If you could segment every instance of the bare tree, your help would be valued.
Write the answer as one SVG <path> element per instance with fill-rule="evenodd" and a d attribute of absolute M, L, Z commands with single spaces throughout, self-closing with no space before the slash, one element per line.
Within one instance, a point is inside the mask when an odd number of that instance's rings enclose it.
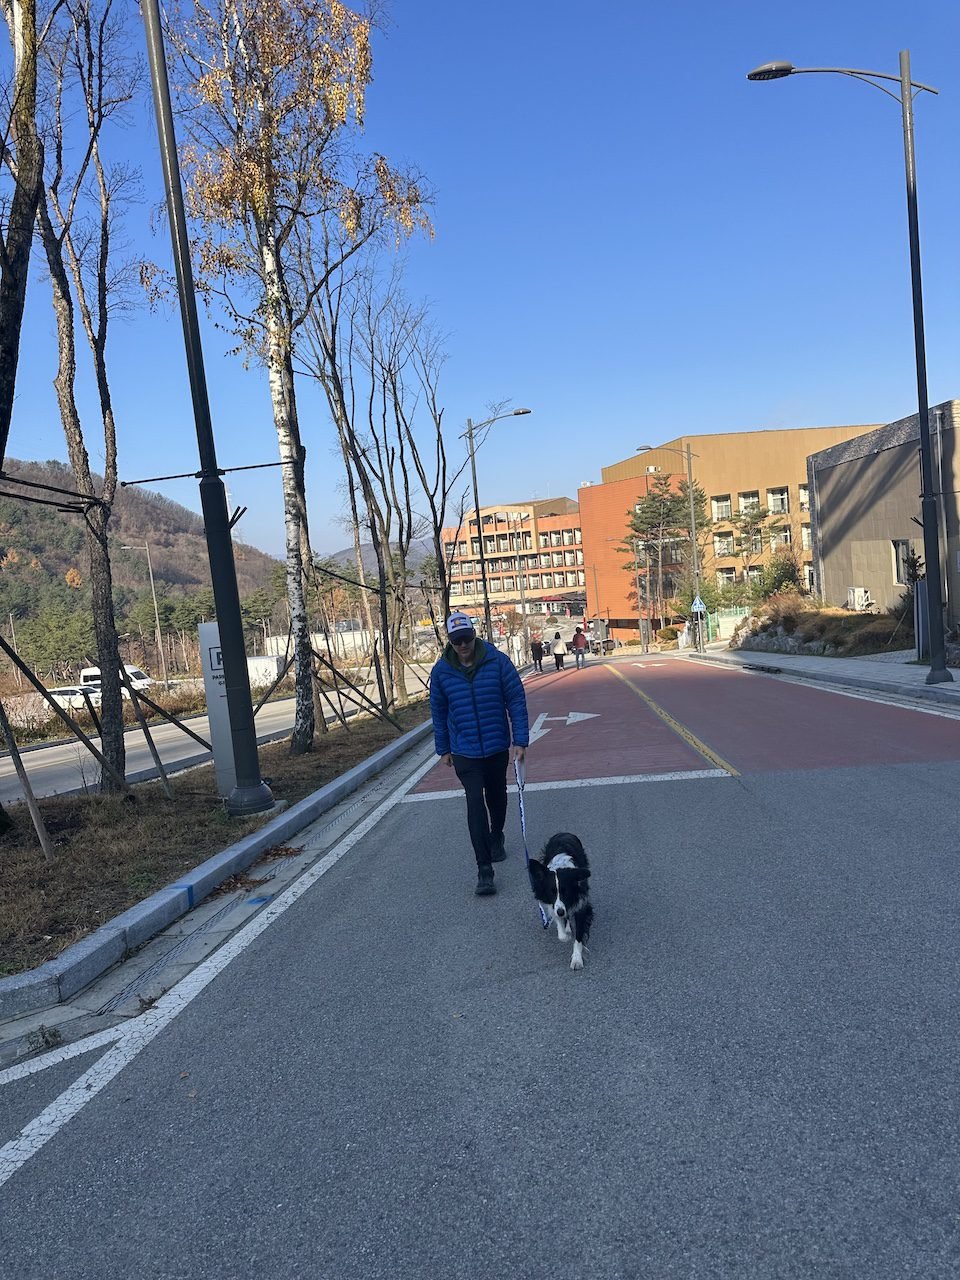
<path fill-rule="evenodd" d="M 109 319 L 113 309 L 127 301 L 135 265 L 115 266 L 114 257 L 117 210 L 135 177 L 122 166 L 109 171 L 102 158 L 101 143 L 105 123 L 118 115 L 135 94 L 139 69 L 124 53 L 125 34 L 122 20 L 114 19 L 111 0 L 66 0 L 45 47 L 45 70 L 49 78 L 50 137 L 46 146 L 47 166 L 38 206 L 38 225 L 49 272 L 58 339 L 59 365 L 54 384 L 69 456 L 78 492 L 91 498 L 84 515 L 90 570 L 94 630 L 102 683 L 102 751 L 117 777 L 124 777 L 125 766 L 119 648 L 114 612 L 108 530 L 117 484 L 116 428 L 106 362 Z M 93 360 L 103 435 L 104 477 L 100 493 L 96 491 L 75 391 L 77 367 L 76 324 L 78 312 Z M 74 140 L 65 136 L 65 123 L 81 117 L 85 125 Z M 106 790 L 116 789 L 117 782 L 104 772 L 100 785 Z"/>
<path fill-rule="evenodd" d="M 3 160 L 13 179 L 13 195 L 0 211 L 3 221 L 0 243 L 0 467 L 4 459 L 12 415 L 22 325 L 35 220 L 42 182 L 43 151 L 37 128 L 37 96 L 38 52 L 41 39 L 37 33 L 36 0 L 1 0 L 12 47 L 13 63 L 11 82 L 5 88 L 7 114 L 2 140 Z"/>
<path fill-rule="evenodd" d="M 198 278 L 223 307 L 245 353 L 266 366 L 283 473 L 288 601 L 295 653 L 296 714 L 290 749 L 296 754 L 311 750 L 315 726 L 305 574 L 312 569 L 304 479 L 305 454 L 297 408 L 294 372 L 296 335 L 312 301 L 293 265 L 305 240 L 316 246 L 317 280 L 334 277 L 355 253 L 390 225 L 404 235 L 425 222 L 418 184 L 392 169 L 381 155 L 355 163 L 346 142 L 362 125 L 365 93 L 371 76 L 370 18 L 333 0 L 213 0 L 176 17 L 171 33 L 183 76 L 179 99 L 189 140 L 184 156 L 191 212 L 203 227 Z"/>

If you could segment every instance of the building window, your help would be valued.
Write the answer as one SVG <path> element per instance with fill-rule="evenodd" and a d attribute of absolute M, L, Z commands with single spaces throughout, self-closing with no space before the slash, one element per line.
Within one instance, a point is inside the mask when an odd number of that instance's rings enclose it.
<path fill-rule="evenodd" d="M 750 511 L 754 511 L 758 509 L 760 505 L 759 491 L 748 491 L 738 493 L 738 505 L 740 514 L 744 514 Z"/>
<path fill-rule="evenodd" d="M 720 588 L 727 586 L 734 585 L 736 581 L 736 570 L 733 568 L 722 568 L 717 570 L 717 583 Z"/>
<path fill-rule="evenodd" d="M 559 531 L 552 531 L 550 535 L 550 545 L 553 547 L 558 547 L 562 545 L 562 539 Z"/>
<path fill-rule="evenodd" d="M 744 581 L 750 583 L 758 582 L 761 580 L 763 571 L 762 566 L 758 565 L 751 565 L 744 569 Z"/>
<path fill-rule="evenodd" d="M 461 593 L 460 583 L 450 582 L 449 593 L 451 598 L 459 597 Z"/>
<path fill-rule="evenodd" d="M 803 564 L 804 584 L 806 588 L 810 593 L 816 591 L 816 580 L 813 565 L 809 563 Z"/>
<path fill-rule="evenodd" d="M 585 586 L 585 574 L 582 570 L 577 573 L 578 586 Z"/>
<path fill-rule="evenodd" d="M 809 499 L 809 489 L 807 485 L 799 485 L 798 490 L 799 508 L 801 512 L 809 512 L 810 508 Z"/>
<path fill-rule="evenodd" d="M 730 494 L 711 498 L 712 511 L 712 518 L 714 522 L 728 520 L 732 517 L 732 506 Z"/>
<path fill-rule="evenodd" d="M 894 564 L 894 583 L 907 585 L 907 559 L 911 553 L 911 545 L 909 540 L 893 540 L 892 544 Z"/>
<path fill-rule="evenodd" d="M 584 562 L 582 550 L 578 549 L 575 553 L 575 563 L 578 565 L 583 565 Z"/>
<path fill-rule="evenodd" d="M 491 535 L 484 535 L 483 544 L 485 555 L 492 555 L 496 552 L 495 538 Z"/>
<path fill-rule="evenodd" d="M 565 566 L 574 566 L 576 562 L 575 552 L 571 551 L 565 551 L 563 555 L 563 561 Z"/>
<path fill-rule="evenodd" d="M 493 592 L 501 592 L 502 590 L 501 578 L 492 578 L 490 581 L 490 590 Z"/>
<path fill-rule="evenodd" d="M 582 531 L 579 527 L 574 530 L 574 540 L 577 545 L 582 544 Z"/>
<path fill-rule="evenodd" d="M 541 579 L 539 574 L 531 574 L 528 580 L 529 588 L 535 590 L 539 590 L 541 585 Z"/>
<path fill-rule="evenodd" d="M 504 591 L 511 591 L 515 590 L 515 580 L 513 576 L 508 576 L 503 579 L 503 587 Z"/>
<path fill-rule="evenodd" d="M 763 547 L 763 539 L 761 530 L 754 530 L 751 535 L 750 543 L 752 553 L 758 554 L 762 553 Z"/>
<path fill-rule="evenodd" d="M 770 549 L 775 551 L 778 547 L 785 546 L 790 546 L 792 543 L 792 532 L 789 525 L 771 532 L 770 539 Z"/>
<path fill-rule="evenodd" d="M 714 554 L 717 556 L 729 556 L 734 554 L 734 539 L 732 533 L 714 534 Z"/>
<path fill-rule="evenodd" d="M 767 507 L 771 514 L 785 514 L 789 512 L 789 499 L 788 490 L 785 486 L 767 490 Z"/>
<path fill-rule="evenodd" d="M 805 524 L 801 526 L 801 545 L 804 550 L 810 550 L 812 547 L 812 533 L 810 524 Z"/>
<path fill-rule="evenodd" d="M 551 574 L 544 574 L 542 577 L 542 584 L 544 589 L 552 589 L 554 584 L 553 575 Z"/>
<path fill-rule="evenodd" d="M 563 562 L 563 552 L 552 552 L 552 566 L 557 567 L 562 566 Z"/>
<path fill-rule="evenodd" d="M 564 546 L 572 546 L 574 541 L 573 530 L 562 530 L 562 542 Z"/>
<path fill-rule="evenodd" d="M 549 546 L 549 533 L 538 533 L 538 543 L 540 548 L 545 548 Z"/>
<path fill-rule="evenodd" d="M 447 557 L 454 557 L 456 545 L 454 542 L 444 543 L 444 552 Z"/>

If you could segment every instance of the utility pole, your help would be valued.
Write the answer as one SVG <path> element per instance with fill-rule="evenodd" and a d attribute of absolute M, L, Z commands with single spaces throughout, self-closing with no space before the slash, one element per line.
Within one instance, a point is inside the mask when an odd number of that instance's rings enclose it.
<path fill-rule="evenodd" d="M 149 578 L 154 609 L 156 632 L 156 640 L 165 691 L 169 688 L 167 670 L 158 608 L 158 604 L 149 545 L 145 538 L 145 542 L 142 546 L 138 544 L 122 547 L 126 550 L 145 550 L 147 561 Z"/>
<path fill-rule="evenodd" d="M 695 598 L 699 600 L 701 589 L 701 574 L 699 552 L 697 541 L 697 526 L 694 490 L 691 447 L 688 441 L 686 446 L 687 478 L 690 512 L 690 526 L 692 557 L 692 564 L 695 588 Z M 704 651 L 701 615 L 695 615 L 696 646 L 699 653 Z"/>
<path fill-rule="evenodd" d="M 204 367 L 188 234 L 158 0 L 142 0 L 141 11 L 143 16 L 183 331 L 200 461 L 200 497 L 217 618 L 228 715 L 237 783 L 225 804 L 230 816 L 248 816 L 272 808 L 274 801 L 270 789 L 261 778 L 232 540 L 221 469 L 218 465 Z"/>
<path fill-rule="evenodd" d="M 513 512 L 509 514 L 511 526 L 515 530 L 516 544 L 516 558 L 517 574 L 523 623 L 523 633 L 525 645 L 524 658 L 530 651 L 530 637 L 521 554 L 523 533 L 522 525 L 527 517 L 521 513 Z"/>
<path fill-rule="evenodd" d="M 483 540 L 483 530 L 479 504 L 478 487 L 475 456 L 474 424 L 468 417 L 466 435 L 471 466 L 473 492 L 478 533 L 478 540 L 480 560 L 486 639 L 494 643 L 488 585 L 486 562 Z"/>

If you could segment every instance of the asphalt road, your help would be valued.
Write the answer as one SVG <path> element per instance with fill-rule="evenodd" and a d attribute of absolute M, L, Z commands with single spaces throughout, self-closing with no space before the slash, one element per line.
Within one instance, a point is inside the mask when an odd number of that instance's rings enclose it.
<path fill-rule="evenodd" d="M 0 1274 L 4 1277 L 336 1277 L 340 1280 L 575 1276 L 577 1280 L 679 1277 L 955 1277 L 960 1271 L 960 1110 L 957 1086 L 960 892 L 955 834 L 960 765 L 958 721 L 733 671 L 665 660 L 570 671 L 529 682 L 531 714 L 545 732 L 529 751 L 527 828 L 537 844 L 558 828 L 580 832 L 591 854 L 596 922 L 583 973 L 569 972 L 569 947 L 542 930 L 526 885 L 514 802 L 496 898 L 475 899 L 462 804 L 439 765 L 383 811 L 336 862 L 250 942 L 235 934 L 232 960 L 207 981 L 162 997 L 153 1031 L 129 1042 L 0 1086 L 0 1143 L 37 1118 L 25 1147 L 0 1148 L 18 1167 L 0 1187 Z"/>

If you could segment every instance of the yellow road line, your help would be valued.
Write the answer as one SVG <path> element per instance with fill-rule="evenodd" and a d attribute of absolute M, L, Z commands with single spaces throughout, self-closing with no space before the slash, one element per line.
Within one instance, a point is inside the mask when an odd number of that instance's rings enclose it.
<path fill-rule="evenodd" d="M 694 749 L 706 759 L 732 776 L 740 776 L 739 772 L 702 741 L 691 731 L 673 717 L 643 691 L 637 687 L 621 672 L 613 664 L 608 664 L 606 668 L 619 678 L 649 706 L 651 710 Z"/>

